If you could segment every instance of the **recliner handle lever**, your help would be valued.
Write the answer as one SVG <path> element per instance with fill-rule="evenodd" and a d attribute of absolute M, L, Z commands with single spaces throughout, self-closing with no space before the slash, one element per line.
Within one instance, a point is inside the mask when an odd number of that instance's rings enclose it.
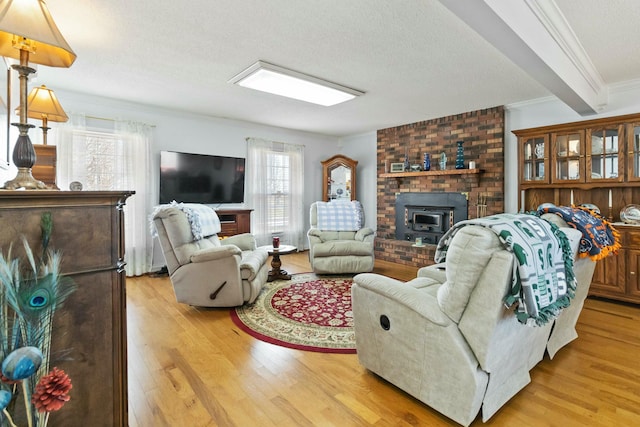
<path fill-rule="evenodd" d="M 227 283 L 227 281 L 224 281 L 215 291 L 210 294 L 210 298 L 211 300 L 215 300 L 218 294 Z"/>

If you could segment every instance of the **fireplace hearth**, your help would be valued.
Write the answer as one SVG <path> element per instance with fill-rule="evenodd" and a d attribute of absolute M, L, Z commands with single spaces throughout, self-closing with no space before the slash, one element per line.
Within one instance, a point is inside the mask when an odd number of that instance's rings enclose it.
<path fill-rule="evenodd" d="M 419 193 L 402 193 L 397 196 L 395 208 L 396 222 L 396 229 L 395 236 L 397 240 L 413 241 L 417 238 L 422 238 L 422 243 L 435 244 L 456 223 L 468 218 L 467 198 L 464 194 L 452 192 L 423 192 Z"/>

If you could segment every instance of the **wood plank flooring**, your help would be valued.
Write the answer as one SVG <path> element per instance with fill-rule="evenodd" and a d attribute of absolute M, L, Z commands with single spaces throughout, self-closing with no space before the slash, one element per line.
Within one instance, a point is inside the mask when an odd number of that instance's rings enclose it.
<path fill-rule="evenodd" d="M 288 349 L 261 342 L 240 331 L 231 321 L 228 309 L 199 309 L 176 303 L 168 277 L 127 278 L 129 418 L 131 427 L 263 426 L 457 426 L 453 422 L 360 366 L 356 355 L 324 354 Z M 578 324 L 579 338 L 561 350 L 551 362 L 547 356 L 532 372 L 532 382 L 484 425 L 478 417 L 472 426 L 640 426 L 640 307 L 588 298 Z M 375 272 L 404 280 L 415 277 L 416 269 L 377 261 Z M 311 271 L 306 252 L 282 256 L 283 268 L 294 273 Z"/>

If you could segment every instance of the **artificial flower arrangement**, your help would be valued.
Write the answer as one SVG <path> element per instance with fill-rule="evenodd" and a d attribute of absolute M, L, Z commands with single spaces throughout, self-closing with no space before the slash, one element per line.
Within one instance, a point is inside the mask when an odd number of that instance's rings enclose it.
<path fill-rule="evenodd" d="M 11 246 L 6 257 L 0 251 L 0 356 L 1 366 L 0 387 L 0 425 L 15 427 L 14 418 L 25 418 L 29 427 L 45 427 L 48 423 L 50 413 L 60 409 L 70 398 L 69 393 L 72 387 L 70 378 L 63 371 L 56 368 L 50 369 L 50 359 L 51 339 L 54 313 L 75 288 L 73 281 L 61 275 L 61 253 L 48 248 L 53 225 L 50 213 L 44 213 L 41 218 L 42 238 L 42 254 L 38 260 L 24 237 L 23 242 L 27 266 L 21 258 L 12 258 Z"/>

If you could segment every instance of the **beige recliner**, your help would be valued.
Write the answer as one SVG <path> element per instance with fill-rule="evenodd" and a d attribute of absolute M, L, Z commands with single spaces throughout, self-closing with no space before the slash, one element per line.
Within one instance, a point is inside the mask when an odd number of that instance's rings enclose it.
<path fill-rule="evenodd" d="M 160 242 L 176 297 L 178 302 L 195 306 L 212 307 L 232 307 L 254 302 L 268 278 L 267 251 L 256 247 L 255 237 L 250 234 L 243 234 L 219 239 L 216 233 L 220 232 L 220 225 L 214 210 L 201 205 L 199 209 L 205 208 L 205 215 L 213 214 L 210 219 L 218 223 L 202 236 L 194 237 L 194 228 L 188 205 L 164 205 L 157 208 L 152 218 Z"/>
<path fill-rule="evenodd" d="M 360 203 L 356 201 L 351 202 L 345 201 L 335 201 L 331 202 L 314 202 L 310 208 L 310 229 L 307 233 L 309 245 L 309 258 L 313 272 L 320 274 L 334 274 L 372 272 L 374 264 L 374 243 L 375 233 L 370 227 L 364 227 L 364 217 Z M 353 226 L 347 225 L 328 226 L 323 225 L 323 219 L 318 217 L 318 206 L 322 203 L 327 207 L 334 207 L 339 205 L 355 207 L 354 217 L 359 215 L 359 218 L 348 218 L 350 224 L 357 224 Z"/>
<path fill-rule="evenodd" d="M 460 229 L 450 242 L 446 262 L 421 269 L 417 278 L 406 283 L 376 274 L 359 274 L 353 279 L 352 298 L 357 354 L 362 365 L 446 416 L 465 426 L 470 425 L 481 409 L 483 421 L 487 420 L 507 401 L 530 382 L 529 371 L 542 359 L 549 344 L 553 321 L 539 327 L 526 326 L 518 321 L 513 310 L 506 308 L 503 301 L 510 290 L 514 263 L 513 254 L 505 249 L 495 233 L 482 226 L 468 225 Z M 553 352 L 570 340 L 575 321 L 573 312 L 563 320 L 562 314 L 554 327 Z M 580 295 L 586 295 L 593 271 L 592 265 L 578 261 L 574 267 Z M 578 230 L 564 227 L 575 256 L 581 234 Z M 572 300 L 572 305 L 579 311 L 583 301 Z"/>

